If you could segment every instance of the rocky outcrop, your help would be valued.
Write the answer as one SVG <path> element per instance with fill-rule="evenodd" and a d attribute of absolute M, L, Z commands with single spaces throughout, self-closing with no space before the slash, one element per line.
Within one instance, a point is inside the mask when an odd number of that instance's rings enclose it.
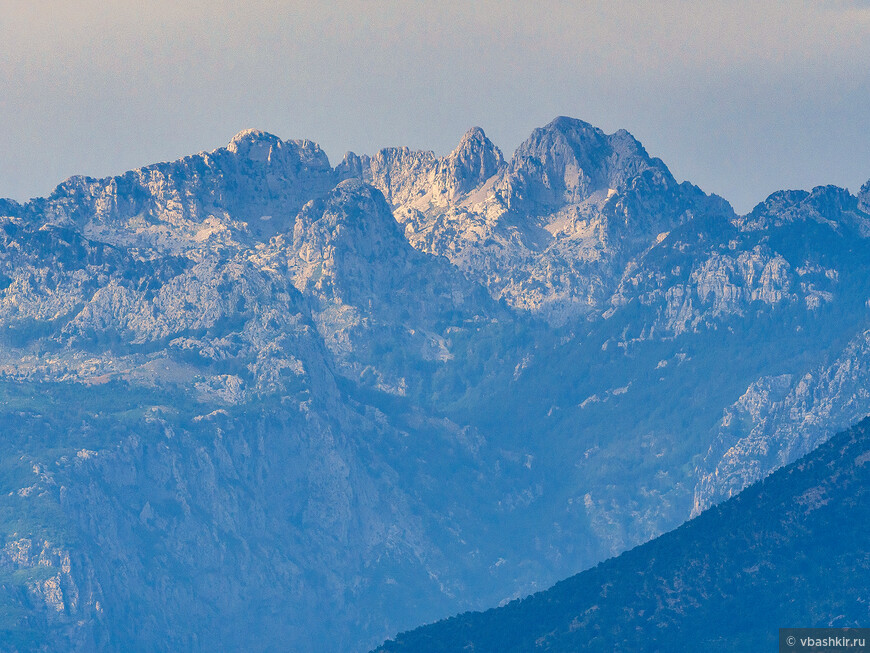
<path fill-rule="evenodd" d="M 859 252 L 865 251 L 867 232 L 865 222 L 870 217 L 858 209 L 857 200 L 845 190 L 826 187 L 811 192 L 793 191 L 775 193 L 746 216 L 729 219 L 725 215 L 700 217 L 659 236 L 656 242 L 627 267 L 605 315 L 609 317 L 617 309 L 637 302 L 652 309 L 656 320 L 631 329 L 636 332 L 655 330 L 662 334 L 677 334 L 714 328 L 729 316 L 743 316 L 750 310 L 765 305 L 816 313 L 843 292 L 844 275 L 857 280 L 851 265 L 864 266 Z M 850 287 L 847 294 L 864 292 Z"/>
<path fill-rule="evenodd" d="M 348 179 L 357 178 L 379 189 L 390 203 L 394 205 L 412 200 L 427 193 L 439 163 L 434 153 L 413 151 L 406 147 L 381 149 L 375 156 L 362 155 L 358 156 L 350 151 L 335 169 L 339 179 Z"/>
<path fill-rule="evenodd" d="M 378 188 L 393 206 L 412 205 L 422 207 L 433 205 L 444 208 L 462 200 L 465 195 L 476 189 L 502 171 L 504 164 L 502 153 L 486 136 L 482 129 L 475 127 L 465 134 L 456 148 L 446 157 L 438 158 L 431 152 L 417 152 L 404 148 L 389 148 L 381 150 L 373 157 L 366 155 L 358 156 L 350 151 L 336 168 L 339 179 L 357 178 Z"/>
<path fill-rule="evenodd" d="M 93 572 L 73 562 L 69 550 L 45 540 L 35 540 L 25 537 L 15 538 L 14 533 L 0 550 L 0 573 L 3 577 L 0 595 L 3 599 L 4 613 L 0 625 L 0 638 L 10 650 L 29 650 L 33 638 L 43 638 L 43 646 L 72 651 L 86 652 L 105 645 L 105 624 L 102 606 L 105 602 L 100 586 L 94 581 Z"/>
<path fill-rule="evenodd" d="M 579 120 L 559 118 L 533 133 L 505 165 L 500 153 L 478 128 L 468 132 L 453 153 L 439 160 L 430 153 L 413 153 L 407 150 L 382 150 L 374 159 L 349 155 L 337 169 L 341 177 L 357 176 L 379 188 L 391 203 L 411 245 L 424 252 L 444 256 L 473 279 L 485 285 L 493 297 L 558 324 L 598 310 L 616 286 L 623 265 L 654 243 L 656 237 L 700 211 L 731 212 L 725 201 L 708 197 L 690 184 L 678 185 L 662 162 L 649 157 L 641 145 L 625 130 L 609 135 Z"/>
<path fill-rule="evenodd" d="M 433 194 L 445 198 L 447 203 L 453 203 L 484 184 L 503 170 L 505 164 L 501 151 L 488 139 L 481 128 L 475 127 L 467 132 L 452 153 L 440 161 L 433 185 Z"/>
<path fill-rule="evenodd" d="M 694 493 L 693 516 L 707 508 L 738 493 L 744 488 L 782 466 L 788 464 L 812 451 L 839 430 L 870 415 L 870 332 L 858 335 L 829 365 L 820 366 L 797 378 L 787 375 L 761 379 L 750 386 L 739 400 L 725 411 L 710 449 L 697 472 L 698 478 Z"/>
<path fill-rule="evenodd" d="M 858 208 L 864 212 L 870 214 L 870 179 L 861 188 L 858 193 Z"/>
<path fill-rule="evenodd" d="M 608 135 L 598 128 L 579 120 L 563 117 L 559 117 L 544 127 L 534 130 L 532 134 L 516 151 L 510 162 L 504 183 L 505 193 L 511 209 L 527 213 L 554 212 L 566 205 L 582 203 L 595 192 L 624 189 L 636 178 L 650 172 L 650 179 L 659 176 L 664 186 L 676 186 L 676 182 L 661 161 L 650 159 L 640 143 L 624 130 Z"/>
<path fill-rule="evenodd" d="M 90 238 L 118 245 L 153 248 L 159 251 L 177 253 L 185 250 L 248 245 L 287 229 L 298 211 L 309 200 L 324 195 L 334 184 L 334 175 L 326 155 L 311 141 L 283 141 L 272 135 L 254 130 L 240 132 L 225 148 L 188 157 L 176 162 L 151 165 L 119 176 L 101 180 L 75 176 L 56 188 L 50 197 L 30 203 L 27 213 L 40 223 L 74 227 Z"/>
<path fill-rule="evenodd" d="M 855 230 L 863 237 L 870 236 L 870 216 L 867 212 L 866 203 L 859 197 L 852 196 L 847 190 L 833 186 L 819 186 L 810 191 L 781 191 L 773 194 L 746 215 L 735 221 L 741 231 L 754 231 L 782 227 L 791 223 L 812 221 L 835 229 L 843 227 Z"/>

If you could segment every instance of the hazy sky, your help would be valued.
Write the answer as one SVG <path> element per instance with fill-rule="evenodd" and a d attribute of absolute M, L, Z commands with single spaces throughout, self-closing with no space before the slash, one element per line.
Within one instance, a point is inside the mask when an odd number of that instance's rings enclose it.
<path fill-rule="evenodd" d="M 395 144 L 449 153 L 469 126 L 480 125 L 508 156 L 535 129 L 560 114 L 582 118 L 609 132 L 626 127 L 676 174 L 728 199 L 743 212 L 775 190 L 835 183 L 855 190 L 870 177 L 870 2 L 804 1 L 642 2 L 375 2 L 164 1 L 128 2 L 0 0 L 0 195 L 21 200 L 45 194 L 70 174 L 106 175 L 224 145 L 240 129 L 256 126 L 285 138 L 308 138 L 320 143 L 335 164 L 347 150 L 370 152 Z"/>

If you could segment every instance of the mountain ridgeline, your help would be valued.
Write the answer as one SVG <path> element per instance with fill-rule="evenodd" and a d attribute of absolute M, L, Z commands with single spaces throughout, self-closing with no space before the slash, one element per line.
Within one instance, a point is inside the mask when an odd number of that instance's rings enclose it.
<path fill-rule="evenodd" d="M 660 535 L 800 457 L 870 412 L 870 184 L 856 194 L 831 186 L 775 193 L 745 216 L 688 182 L 680 183 L 625 130 L 609 135 L 579 119 L 559 118 L 534 132 L 509 159 L 476 127 L 447 156 L 395 147 L 370 155 L 349 154 L 334 168 L 317 145 L 247 129 L 219 149 L 101 179 L 72 177 L 45 198 L 0 204 L 0 523 L 0 643 L 9 651 L 241 650 L 364 651 L 421 623 L 522 597 Z"/>

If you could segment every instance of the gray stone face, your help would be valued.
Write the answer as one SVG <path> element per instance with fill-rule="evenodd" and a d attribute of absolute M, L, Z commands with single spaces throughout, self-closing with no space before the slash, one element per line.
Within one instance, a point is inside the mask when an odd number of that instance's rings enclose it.
<path fill-rule="evenodd" d="M 732 496 L 776 469 L 812 451 L 839 430 L 870 414 L 870 393 L 867 389 L 870 381 L 870 332 L 865 331 L 854 338 L 832 363 L 822 365 L 797 378 L 785 375 L 771 379 L 762 379 L 750 386 L 742 397 L 725 411 L 712 445 L 699 469 L 692 514 L 696 515 L 706 508 Z"/>
<path fill-rule="evenodd" d="M 678 185 L 662 162 L 649 157 L 643 147 L 625 130 L 609 135 L 583 121 L 560 117 L 545 127 L 536 130 L 507 163 L 479 128 L 469 131 L 451 155 L 438 160 L 429 152 L 412 152 L 406 149 L 382 150 L 374 159 L 349 154 L 337 169 L 341 177 L 356 176 L 382 190 L 410 242 L 416 249 L 447 258 L 474 280 L 486 286 L 493 297 L 557 324 L 597 311 L 613 291 L 626 264 L 652 244 L 656 237 L 701 211 L 734 215 L 727 203 L 688 184 Z"/>
<path fill-rule="evenodd" d="M 870 213 L 870 179 L 861 188 L 858 194 L 859 209 L 866 213 Z"/>

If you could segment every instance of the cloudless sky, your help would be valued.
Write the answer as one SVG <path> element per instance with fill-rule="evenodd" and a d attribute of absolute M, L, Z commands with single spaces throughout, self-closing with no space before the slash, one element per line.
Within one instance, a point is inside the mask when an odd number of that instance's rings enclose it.
<path fill-rule="evenodd" d="M 668 2 L 505 2 L 335 0 L 328 2 L 157 0 L 138 2 L 0 0 L 0 196 L 21 200 L 45 194 L 71 174 L 102 176 L 224 145 L 242 128 L 256 127 L 286 138 L 308 138 L 321 144 L 335 164 L 347 150 L 371 153 L 384 146 L 403 145 L 447 154 L 470 126 L 479 125 L 508 156 L 532 131 L 558 115 L 577 116 L 610 132 L 626 127 L 676 174 L 725 197 L 744 213 L 774 190 L 834 183 L 855 190 L 870 177 L 870 2 L 828 0 Z"/>

